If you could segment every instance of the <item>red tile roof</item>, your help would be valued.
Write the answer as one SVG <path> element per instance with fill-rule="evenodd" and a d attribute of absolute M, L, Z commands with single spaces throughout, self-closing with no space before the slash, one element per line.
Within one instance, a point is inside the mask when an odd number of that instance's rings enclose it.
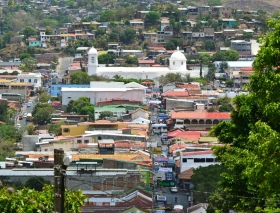
<path fill-rule="evenodd" d="M 244 68 L 239 69 L 242 71 L 253 71 L 253 67 L 248 67 Z"/>
<path fill-rule="evenodd" d="M 176 129 L 172 129 L 174 130 L 168 132 L 168 136 L 171 137 L 177 136 L 175 135 L 178 134 L 180 132 L 184 132 L 184 130 L 177 128 Z"/>
<path fill-rule="evenodd" d="M 206 151 L 201 151 L 187 152 L 182 152 L 181 155 L 184 156 L 200 155 L 214 154 L 213 153 L 213 151 L 212 150 L 208 150 Z"/>
<path fill-rule="evenodd" d="M 186 146 L 187 148 L 187 144 L 185 143 L 177 143 L 169 146 L 169 151 L 170 153 L 176 150 L 185 148 Z"/>
<path fill-rule="evenodd" d="M 139 60 L 141 59 L 138 60 L 139 64 L 155 64 L 155 61 L 153 60 Z"/>
<path fill-rule="evenodd" d="M 197 84 L 176 84 L 176 87 L 180 88 L 193 89 L 200 89 L 200 86 Z"/>
<path fill-rule="evenodd" d="M 226 112 L 201 112 L 183 111 L 173 111 L 171 115 L 171 118 L 174 119 L 230 119 L 230 113 Z"/>
<path fill-rule="evenodd" d="M 168 91 L 164 93 L 163 92 L 162 97 L 188 97 L 189 95 L 190 94 L 186 91 Z"/>
<path fill-rule="evenodd" d="M 36 41 L 37 39 L 33 37 L 27 39 L 30 41 Z"/>

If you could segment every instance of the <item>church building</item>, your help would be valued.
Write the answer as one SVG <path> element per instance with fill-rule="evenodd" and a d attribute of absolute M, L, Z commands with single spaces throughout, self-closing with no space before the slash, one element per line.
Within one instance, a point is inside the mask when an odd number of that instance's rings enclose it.
<path fill-rule="evenodd" d="M 113 79 L 113 76 L 118 75 L 124 78 L 148 79 L 156 80 L 156 78 L 169 73 L 179 73 L 183 75 L 190 74 L 191 77 L 199 77 L 199 70 L 187 70 L 187 60 L 184 54 L 178 48 L 174 52 L 169 59 L 169 67 L 161 66 L 163 67 L 104 67 L 98 66 L 98 52 L 93 46 L 88 52 L 88 75 L 101 75 L 106 76 Z"/>

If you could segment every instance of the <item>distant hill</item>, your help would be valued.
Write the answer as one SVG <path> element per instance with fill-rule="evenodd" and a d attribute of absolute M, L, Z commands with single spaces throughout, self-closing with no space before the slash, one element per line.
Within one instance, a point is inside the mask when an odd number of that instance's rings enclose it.
<path fill-rule="evenodd" d="M 260 10 L 260 9 L 270 13 L 272 13 L 276 12 L 280 10 L 280 0 L 221 0 L 223 3 L 223 5 L 233 8 L 237 9 L 246 10 Z M 197 1 L 192 1 L 192 3 L 198 5 L 196 6 L 203 5 L 207 5 L 208 0 L 195 0 Z"/>
<path fill-rule="evenodd" d="M 225 3 L 225 5 L 233 8 L 240 9 L 245 10 L 243 9 L 252 10 L 260 10 L 260 9 L 264 11 L 273 13 L 279 11 L 280 9 L 280 0 L 223 0 Z"/>

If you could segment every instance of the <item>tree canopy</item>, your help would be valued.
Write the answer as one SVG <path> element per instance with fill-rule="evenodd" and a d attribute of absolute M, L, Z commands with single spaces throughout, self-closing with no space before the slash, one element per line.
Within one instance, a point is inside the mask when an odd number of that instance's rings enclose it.
<path fill-rule="evenodd" d="M 113 113 L 110 111 L 102 111 L 104 112 L 100 112 L 98 119 L 101 120 L 105 119 L 107 117 L 113 117 Z"/>
<path fill-rule="evenodd" d="M 67 106 L 67 112 L 72 112 L 77 113 L 83 115 L 89 115 L 89 119 L 92 120 L 94 120 L 94 105 L 91 104 L 89 98 L 85 97 L 81 96 L 83 97 L 79 97 L 77 100 L 73 100 L 69 101 L 68 105 Z"/>
<path fill-rule="evenodd" d="M 211 135 L 215 136 L 226 146 L 214 147 L 214 153 L 218 161 L 220 161 L 227 171 L 222 174 L 222 179 L 215 193 L 209 197 L 208 201 L 212 209 L 221 212 L 227 212 L 231 209 L 240 212 L 280 212 L 280 185 L 278 180 L 280 172 L 279 162 L 280 162 L 279 152 L 280 142 L 280 127 L 279 123 L 280 115 L 280 92 L 279 88 L 280 84 L 280 58 L 279 43 L 280 21 L 268 21 L 268 26 L 274 30 L 261 39 L 261 48 L 253 64 L 254 70 L 248 86 L 249 94 L 237 96 L 234 100 L 234 109 L 231 114 L 231 122 L 221 122 L 211 130 Z"/>
<path fill-rule="evenodd" d="M 222 51 L 216 52 L 213 56 L 213 60 L 216 61 L 237 61 L 239 59 L 239 55 L 237 51 L 233 50 L 225 50 L 227 51 Z"/>
<path fill-rule="evenodd" d="M 161 16 L 161 14 L 155 11 L 151 11 L 147 13 L 145 17 L 145 19 L 146 21 L 152 23 L 150 24 L 155 24 L 159 19 Z"/>
<path fill-rule="evenodd" d="M 70 84 L 89 84 L 90 82 L 90 78 L 86 72 L 78 71 L 74 72 L 73 71 L 70 75 Z"/>
<path fill-rule="evenodd" d="M 37 191 L 33 189 L 25 188 L 19 190 L 15 190 L 11 188 L 2 188 L 0 191 L 1 196 L 0 197 L 0 212 L 11 213 L 21 213 L 25 212 L 27 213 L 31 212 L 46 213 L 52 213 L 54 208 L 53 202 L 54 198 L 54 187 L 50 185 L 45 185 L 42 191 Z M 85 197 L 80 190 L 70 190 L 66 189 L 65 194 L 65 202 L 64 204 L 65 208 L 65 212 L 72 213 L 80 212 L 84 202 Z"/>

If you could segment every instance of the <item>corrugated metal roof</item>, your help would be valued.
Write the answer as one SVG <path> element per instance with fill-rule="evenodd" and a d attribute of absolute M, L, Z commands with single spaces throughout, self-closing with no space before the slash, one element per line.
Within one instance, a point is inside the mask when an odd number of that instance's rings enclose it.
<path fill-rule="evenodd" d="M 199 112 L 181 111 L 173 111 L 171 117 L 173 119 L 225 119 L 229 120 L 230 118 L 230 113 L 226 112 Z"/>

